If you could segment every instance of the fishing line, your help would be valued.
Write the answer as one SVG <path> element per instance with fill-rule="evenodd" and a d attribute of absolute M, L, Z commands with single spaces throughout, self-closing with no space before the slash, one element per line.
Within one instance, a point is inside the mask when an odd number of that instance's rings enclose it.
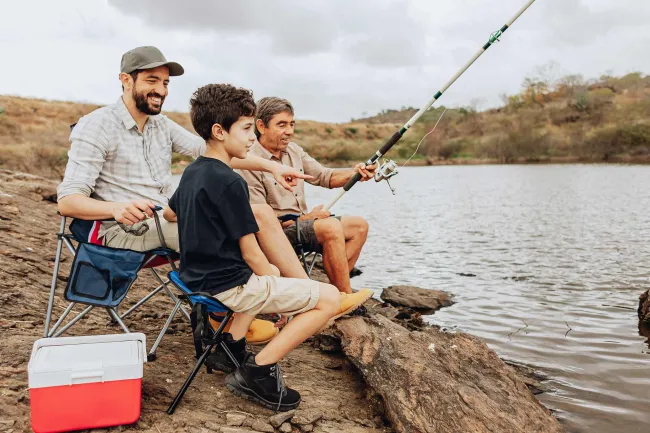
<path fill-rule="evenodd" d="M 418 144 L 414 152 L 404 163 L 402 167 L 405 167 L 410 160 L 415 156 L 419 148 L 422 143 L 430 134 L 434 132 L 440 121 L 444 115 L 447 110 L 447 108 L 445 108 L 438 120 L 431 131 L 430 131 L 425 135 L 424 136 Z"/>

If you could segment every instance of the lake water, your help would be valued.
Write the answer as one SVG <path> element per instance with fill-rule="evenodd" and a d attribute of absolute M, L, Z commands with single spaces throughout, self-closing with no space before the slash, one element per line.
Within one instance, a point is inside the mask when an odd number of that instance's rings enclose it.
<path fill-rule="evenodd" d="M 430 322 L 452 330 L 466 331 L 481 338 L 502 357 L 532 366 L 547 375 L 554 391 L 539 396 L 546 406 L 556 411 L 570 432 L 650 432 L 650 353 L 647 337 L 640 335 L 636 311 L 639 295 L 648 288 L 650 269 L 650 166 L 582 165 L 528 166 L 478 166 L 416 167 L 403 169 L 391 182 L 398 194 L 393 196 L 385 183 L 370 182 L 358 184 L 333 207 L 333 213 L 362 215 L 370 222 L 370 236 L 358 264 L 364 273 L 353 280 L 354 287 L 369 287 L 379 292 L 388 285 L 405 284 L 448 291 L 454 295 L 456 304 L 429 317 Z M 308 188 L 309 207 L 326 202 L 333 192 L 319 188 Z"/>
<path fill-rule="evenodd" d="M 372 287 L 378 295 L 388 285 L 407 284 L 444 290 L 454 295 L 455 304 L 428 317 L 429 321 L 452 331 L 464 331 L 480 337 L 503 358 L 531 366 L 546 375 L 553 390 L 539 396 L 543 403 L 556 412 L 569 431 L 582 433 L 645 432 L 650 431 L 650 351 L 647 337 L 641 336 L 636 311 L 639 295 L 648 288 L 650 257 L 650 167 L 606 165 L 529 165 L 525 166 L 465 166 L 404 168 L 391 182 L 398 192 L 394 197 L 384 182 L 358 184 L 333 207 L 333 213 L 363 215 L 370 223 L 369 239 L 358 263 L 364 274 L 353 279 L 353 287 Z M 333 191 L 307 186 L 308 206 L 326 203 Z"/>

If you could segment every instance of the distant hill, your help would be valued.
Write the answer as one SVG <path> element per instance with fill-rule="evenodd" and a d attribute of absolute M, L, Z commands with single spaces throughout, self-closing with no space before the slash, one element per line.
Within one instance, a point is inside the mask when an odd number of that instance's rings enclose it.
<path fill-rule="evenodd" d="M 505 163 L 578 161 L 587 162 L 650 162 L 650 78 L 640 73 L 632 73 L 622 77 L 604 76 L 598 79 L 586 80 L 578 76 L 568 76 L 551 83 L 531 78 L 525 80 L 520 93 L 505 98 L 503 107 L 478 112 L 469 107 L 449 109 L 436 130 L 425 139 L 413 160 L 414 164 Z M 99 106 L 88 104 L 0 96 L 0 168 L 29 172 L 52 177 L 61 177 L 67 160 L 69 125 Z M 302 120 L 297 121 L 294 140 L 302 145 L 315 157 L 325 163 L 339 166 L 367 159 L 389 137 L 417 111 L 413 107 L 402 110 L 386 110 L 375 116 L 341 124 L 331 124 Z M 440 107 L 428 111 L 389 154 L 392 159 L 404 160 L 410 156 L 423 136 L 430 131 L 442 112 Z M 192 132 L 188 114 L 171 112 L 165 114 Z M 175 154 L 174 162 L 181 166 L 189 159 Z"/>
<path fill-rule="evenodd" d="M 365 118 L 355 119 L 351 122 L 360 123 L 375 124 L 394 123 L 405 124 L 418 110 L 417 108 L 409 107 L 407 108 L 403 108 L 399 110 L 387 109 L 383 110 L 378 114 L 374 116 Z"/>

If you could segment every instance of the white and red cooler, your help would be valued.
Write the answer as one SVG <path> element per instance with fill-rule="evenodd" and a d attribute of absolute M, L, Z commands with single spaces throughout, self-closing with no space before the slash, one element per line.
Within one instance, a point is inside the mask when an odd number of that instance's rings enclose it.
<path fill-rule="evenodd" d="M 141 333 L 38 339 L 34 344 L 28 367 L 32 429 L 37 433 L 57 432 L 104 427 L 134 423 L 140 417 L 143 364 L 146 360 L 146 344 L 145 335 Z"/>

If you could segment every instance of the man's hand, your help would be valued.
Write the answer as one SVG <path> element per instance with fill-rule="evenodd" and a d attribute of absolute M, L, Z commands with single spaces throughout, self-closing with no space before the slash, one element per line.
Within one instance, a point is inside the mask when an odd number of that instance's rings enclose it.
<path fill-rule="evenodd" d="M 330 217 L 331 213 L 327 210 L 323 210 L 324 205 L 319 205 L 314 207 L 310 213 L 303 215 L 298 219 L 301 221 L 306 221 L 318 219 L 324 219 Z"/>
<path fill-rule="evenodd" d="M 377 163 L 370 165 L 366 166 L 365 163 L 359 163 L 354 166 L 354 171 L 358 173 L 362 176 L 360 181 L 364 182 L 374 178 L 375 172 L 377 167 Z"/>
<path fill-rule="evenodd" d="M 115 220 L 119 223 L 130 225 L 135 224 L 149 217 L 153 217 L 153 213 L 152 209 L 156 206 L 151 201 L 133 200 L 129 203 L 116 203 L 112 213 Z"/>
<path fill-rule="evenodd" d="M 282 164 L 276 163 L 271 173 L 277 182 L 283 187 L 289 191 L 293 191 L 293 186 L 297 186 L 297 179 L 313 179 L 313 176 L 306 175 L 300 172 L 294 168 L 289 166 L 286 166 Z"/>

